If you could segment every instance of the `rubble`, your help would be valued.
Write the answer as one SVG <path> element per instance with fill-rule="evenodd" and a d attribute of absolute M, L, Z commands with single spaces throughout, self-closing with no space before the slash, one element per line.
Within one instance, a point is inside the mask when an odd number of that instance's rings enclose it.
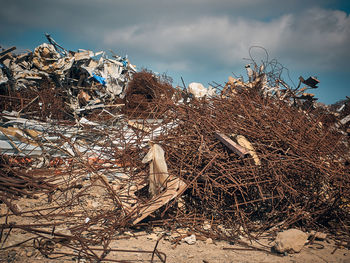
<path fill-rule="evenodd" d="M 317 240 L 325 240 L 327 238 L 327 234 L 325 233 L 319 232 L 312 230 L 310 233 L 309 237 L 313 238 Z"/>
<path fill-rule="evenodd" d="M 278 233 L 277 238 L 276 236 L 274 248 L 280 253 L 285 253 L 283 252 L 292 253 L 299 253 L 308 240 L 308 235 L 302 231 L 301 231 L 297 229 L 291 229 Z"/>
<path fill-rule="evenodd" d="M 196 237 L 193 233 L 192 235 L 186 237 L 181 240 L 189 245 L 194 245 L 196 242 Z"/>
<path fill-rule="evenodd" d="M 308 88 L 317 88 L 316 78 L 300 79 L 300 85 L 295 89 L 287 85 L 276 72 L 269 71 L 269 61 L 258 66 L 254 61 L 250 62 L 248 80 L 230 77 L 226 83 L 217 85 L 199 95 L 189 87 L 183 90 L 172 87 L 170 79 L 145 70 L 137 72 L 127 59 L 114 55 L 112 60 L 103 53 L 81 50 L 77 52 L 67 51 L 48 36 L 49 43 L 41 45 L 32 52 L 21 55 L 12 54 L 13 48 L 1 52 L 0 96 L 5 102 L 1 104 L 0 147 L 0 175 L 1 215 L 0 223 L 2 248 L 6 250 L 30 241 L 45 258 L 63 254 L 91 261 L 107 261 L 111 259 L 107 254 L 116 250 L 109 246 L 113 240 L 135 236 L 131 231 L 138 227 L 162 226 L 166 233 L 180 233 L 170 240 L 176 244 L 184 238 L 193 236 L 210 244 L 215 240 L 239 241 L 243 237 L 253 240 L 265 233 L 272 236 L 281 230 L 296 227 L 308 230 L 326 230 L 334 239 L 349 242 L 348 228 L 350 224 L 349 136 L 346 132 L 349 127 L 349 99 L 334 107 L 317 104 L 313 97 L 304 94 Z M 153 251 L 143 251 L 165 263 L 165 257 L 156 247 L 162 235 L 152 235 L 152 241 L 157 243 Z M 19 242 L 9 243 L 13 233 L 25 233 Z M 57 250 L 56 245 L 65 250 Z"/>
<path fill-rule="evenodd" d="M 127 84 L 131 77 L 136 71 L 135 66 L 129 63 L 127 57 L 123 58 L 114 54 L 112 59 L 107 57 L 106 52 L 94 52 L 86 50 L 63 52 L 64 56 L 58 52 L 53 44 L 44 43 L 31 52 L 21 55 L 17 55 L 9 54 L 14 48 L 6 50 L 8 57 L 2 62 L 1 73 L 1 80 L 2 90 L 7 92 L 9 95 L 1 94 L 9 97 L 15 93 L 30 92 L 34 96 L 44 100 L 40 95 L 44 82 L 51 88 L 50 95 L 61 101 L 61 109 L 66 110 L 72 114 L 80 114 L 88 110 L 114 106 L 117 99 L 124 99 Z M 48 107 L 54 101 L 44 101 L 43 106 Z M 10 105 L 3 105 L 2 109 L 6 109 Z M 49 35 L 48 37 L 49 42 L 54 41 Z M 30 103 L 25 106 L 33 109 L 33 104 L 31 108 Z M 17 111 L 23 111 L 23 106 L 22 109 Z"/>
<path fill-rule="evenodd" d="M 213 242 L 212 238 L 207 238 L 209 239 L 206 239 L 205 243 L 210 245 L 215 243 Z"/>

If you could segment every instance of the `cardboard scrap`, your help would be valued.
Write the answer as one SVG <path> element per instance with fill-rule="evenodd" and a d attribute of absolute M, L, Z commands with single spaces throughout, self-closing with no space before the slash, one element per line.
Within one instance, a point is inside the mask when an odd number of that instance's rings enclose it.
<path fill-rule="evenodd" d="M 248 149 L 249 153 L 252 157 L 256 165 L 261 165 L 260 159 L 259 158 L 252 144 L 242 135 L 237 135 L 235 136 L 238 143 L 240 145 Z"/>
<path fill-rule="evenodd" d="M 143 158 L 142 163 L 146 163 L 150 162 L 149 186 L 149 193 L 150 193 L 152 197 L 159 193 L 163 188 L 167 187 L 167 183 L 169 175 L 168 172 L 167 165 L 165 160 L 164 151 L 160 145 L 151 142 L 149 143 L 151 147 L 149 151 L 145 157 Z"/>

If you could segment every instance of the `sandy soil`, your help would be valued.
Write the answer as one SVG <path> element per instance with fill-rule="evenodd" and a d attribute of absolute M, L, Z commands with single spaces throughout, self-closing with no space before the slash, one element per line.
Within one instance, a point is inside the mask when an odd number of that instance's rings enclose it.
<path fill-rule="evenodd" d="M 343 248 L 339 248 L 334 253 L 335 245 L 333 240 L 318 241 L 312 245 L 305 246 L 300 253 L 281 255 L 270 253 L 269 249 L 264 247 L 253 241 L 252 246 L 263 248 L 264 252 L 248 248 L 241 245 L 231 244 L 225 241 L 215 241 L 213 242 L 209 239 L 205 241 L 197 240 L 195 244 L 190 245 L 181 241 L 177 246 L 167 240 L 162 239 L 157 246 L 157 250 L 166 255 L 166 262 L 171 263 L 178 263 L 182 262 L 197 263 L 232 262 L 299 262 L 337 262 L 350 263 L 350 250 Z M 133 233 L 129 232 L 124 239 L 114 241 L 109 245 L 113 249 L 121 249 L 132 250 L 128 252 L 117 252 L 111 251 L 105 258 L 115 260 L 121 260 L 125 262 L 150 262 L 154 248 L 160 235 L 155 233 L 148 234 L 144 232 Z M 45 258 L 39 251 L 33 248 L 30 242 L 17 247 L 0 251 L 0 262 L 25 262 L 29 263 L 40 262 L 56 263 L 61 262 L 79 262 L 76 257 L 70 256 L 66 256 L 62 258 L 52 259 Z M 23 235 L 12 235 L 10 241 L 6 241 L 6 245 L 11 245 L 23 239 Z M 65 248 L 56 243 L 55 252 L 66 252 Z M 261 239 L 258 243 L 268 244 L 270 240 L 266 239 Z M 154 262 L 161 262 L 158 257 L 154 254 Z M 141 251 L 149 251 L 145 254 Z M 84 260 L 80 260 L 80 262 L 87 262 Z M 56 257 L 56 254 L 51 257 Z"/>

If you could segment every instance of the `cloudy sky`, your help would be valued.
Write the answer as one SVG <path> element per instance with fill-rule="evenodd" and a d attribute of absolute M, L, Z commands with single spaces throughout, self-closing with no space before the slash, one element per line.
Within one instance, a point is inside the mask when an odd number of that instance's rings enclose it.
<path fill-rule="evenodd" d="M 16 46 L 19 50 L 32 49 L 46 41 L 44 33 L 50 33 L 56 41 L 69 50 L 85 49 L 111 51 L 123 56 L 128 53 L 130 61 L 139 68 L 147 68 L 160 73 L 165 73 L 173 78 L 173 85 L 181 85 L 181 75 L 187 84 L 191 82 L 201 82 L 206 86 L 214 81 L 223 84 L 232 73 L 246 77 L 244 67 L 249 57 L 249 47 L 254 46 L 261 46 L 268 50 L 269 60 L 275 59 L 289 70 L 291 81 L 285 71 L 284 78 L 291 86 L 293 81 L 297 84 L 300 75 L 305 77 L 316 76 L 321 81 L 319 89 L 315 92 L 320 101 L 329 104 L 350 95 L 348 77 L 350 73 L 350 1 L 326 0 L 296 0 L 290 1 L 270 0 L 94 0 L 0 0 L 0 43 L 2 47 Z M 254 48 L 251 55 L 257 62 L 266 59 L 262 50 Z"/>

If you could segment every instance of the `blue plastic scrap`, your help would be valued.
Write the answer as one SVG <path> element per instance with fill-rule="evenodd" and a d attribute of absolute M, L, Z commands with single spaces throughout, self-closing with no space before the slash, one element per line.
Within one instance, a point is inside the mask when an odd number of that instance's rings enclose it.
<path fill-rule="evenodd" d="M 106 81 L 105 78 L 104 78 L 100 76 L 96 75 L 93 73 L 92 75 L 94 76 L 92 78 L 96 80 L 98 82 L 105 86 L 106 85 Z"/>
<path fill-rule="evenodd" d="M 127 67 L 128 63 L 128 61 L 127 60 L 123 60 L 122 63 L 123 63 L 123 67 Z"/>

